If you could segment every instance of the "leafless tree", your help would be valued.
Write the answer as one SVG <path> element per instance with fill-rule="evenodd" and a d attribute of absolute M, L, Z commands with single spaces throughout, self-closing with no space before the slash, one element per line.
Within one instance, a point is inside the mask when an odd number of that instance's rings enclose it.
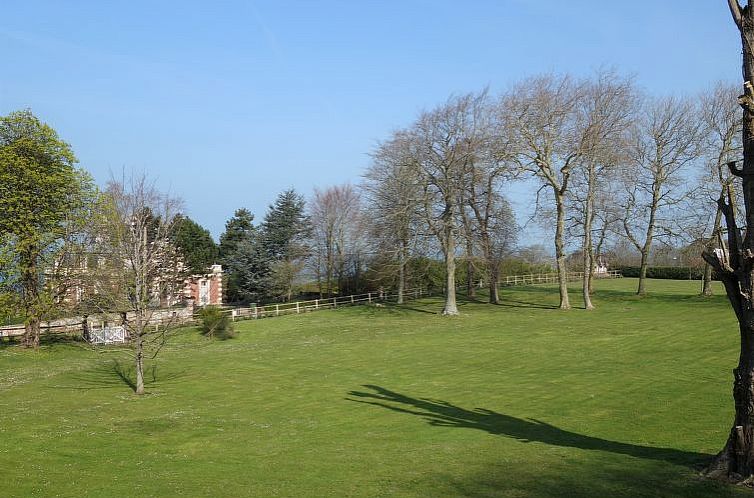
<path fill-rule="evenodd" d="M 349 257 L 357 256 L 361 250 L 357 242 L 360 238 L 360 200 L 357 189 L 348 184 L 325 188 L 324 190 L 315 189 L 313 199 L 309 205 L 310 209 L 309 215 L 312 225 L 312 263 L 317 278 L 321 297 L 333 295 L 335 278 L 342 277 Z"/>
<path fill-rule="evenodd" d="M 468 167 L 485 137 L 486 130 L 485 121 L 487 114 L 487 93 L 485 91 L 450 98 L 447 102 L 430 111 L 423 112 L 411 130 L 415 140 L 418 171 L 423 191 L 423 212 L 427 225 L 439 242 L 444 256 L 446 277 L 444 315 L 457 315 L 455 267 L 457 232 L 457 221 L 459 214 L 459 205 Z"/>
<path fill-rule="evenodd" d="M 531 173 L 541 180 L 543 189 L 550 189 L 555 209 L 555 221 L 554 240 L 557 268 L 559 279 L 560 309 L 570 309 L 568 293 L 565 243 L 567 196 L 572 173 L 590 145 L 585 123 L 581 121 L 579 111 L 583 101 L 586 88 L 585 83 L 575 81 L 569 76 L 544 75 L 527 79 L 517 85 L 502 98 L 499 111 L 508 115 L 514 132 L 519 164 L 522 169 Z"/>
<path fill-rule="evenodd" d="M 397 274 L 397 303 L 403 304 L 407 277 L 407 266 L 412 246 L 416 239 L 418 231 L 418 208 L 422 190 L 418 175 L 416 158 L 413 154 L 412 136 L 404 130 L 394 133 L 390 139 L 380 143 L 372 155 L 372 162 L 365 173 L 361 187 L 366 197 L 366 210 L 365 214 L 374 246 L 379 248 L 381 254 L 387 261 L 395 261 L 394 267 Z"/>
<path fill-rule="evenodd" d="M 740 339 L 740 353 L 738 365 L 734 372 L 733 396 L 735 404 L 735 417 L 726 444 L 707 469 L 707 474 L 712 477 L 750 483 L 754 477 L 754 86 L 754 5 L 748 0 L 743 8 L 737 0 L 727 0 L 736 27 L 740 31 L 743 56 L 743 94 L 737 99 L 743 110 L 742 134 L 743 154 L 743 164 L 738 168 L 735 162 L 729 163 L 730 171 L 734 176 L 741 178 L 745 213 L 743 226 L 739 228 L 732 189 L 728 189 L 725 199 L 720 199 L 719 205 L 726 223 L 727 237 L 719 236 L 717 247 L 704 252 L 703 257 L 720 275 L 728 297 L 739 323 Z"/>
<path fill-rule="evenodd" d="M 144 362 L 146 357 L 154 358 L 164 344 L 172 324 L 169 320 L 159 325 L 150 324 L 154 311 L 162 305 L 171 305 L 182 288 L 184 273 L 177 251 L 169 241 L 180 206 L 180 201 L 160 192 L 144 174 L 110 182 L 105 192 L 102 214 L 96 226 L 96 262 L 91 269 L 92 280 L 90 301 L 104 313 L 117 313 L 122 317 L 133 351 L 136 377 L 134 389 L 137 394 L 144 394 Z"/>
<path fill-rule="evenodd" d="M 701 96 L 701 115 L 705 128 L 706 139 L 704 143 L 705 172 L 702 184 L 703 188 L 702 199 L 712 197 L 717 201 L 714 218 L 709 239 L 713 245 L 720 232 L 722 221 L 722 211 L 719 206 L 720 199 L 724 201 L 730 188 L 732 200 L 738 197 L 735 181 L 726 164 L 731 161 L 737 160 L 741 152 L 741 138 L 742 120 L 737 99 L 739 91 L 735 85 L 720 82 Z M 712 266 L 706 263 L 703 284 L 703 295 L 712 295 Z M 736 201 L 733 205 L 740 206 Z"/>
<path fill-rule="evenodd" d="M 624 174 L 625 190 L 623 223 L 625 235 L 641 254 L 640 273 L 637 295 L 646 295 L 646 275 L 652 245 L 658 237 L 671 237 L 674 233 L 674 224 L 677 220 L 678 210 L 674 214 L 672 209 L 680 207 L 690 194 L 689 189 L 685 188 L 685 181 L 690 171 L 691 163 L 700 157 L 703 127 L 698 119 L 695 107 L 689 99 L 675 96 L 649 100 L 644 107 L 635 127 L 631 154 L 631 165 Z"/>
<path fill-rule="evenodd" d="M 613 174 L 610 170 L 625 163 L 627 148 L 627 131 L 631 126 L 637 109 L 638 97 L 630 78 L 621 77 L 612 71 L 599 71 L 595 78 L 587 83 L 583 96 L 578 105 L 578 114 L 579 128 L 583 129 L 582 154 L 578 161 L 579 167 L 574 170 L 572 185 L 572 199 L 577 208 L 573 210 L 576 223 L 581 230 L 583 271 L 582 292 L 586 309 L 593 309 L 591 298 L 591 288 L 595 265 L 594 237 L 595 221 L 599 206 L 595 205 L 599 196 L 604 208 L 608 197 L 600 196 L 601 192 L 609 188 Z M 602 227 L 598 232 L 598 245 L 602 245 L 609 225 L 603 222 Z"/>

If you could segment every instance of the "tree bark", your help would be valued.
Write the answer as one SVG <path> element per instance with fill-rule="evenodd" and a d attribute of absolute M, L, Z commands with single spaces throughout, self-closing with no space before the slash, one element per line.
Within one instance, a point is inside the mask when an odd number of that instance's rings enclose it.
<path fill-rule="evenodd" d="M 404 297 L 406 277 L 407 248 L 408 243 L 404 240 L 401 241 L 401 246 L 399 250 L 399 267 L 397 299 L 397 304 L 404 304 Z"/>
<path fill-rule="evenodd" d="M 705 269 L 703 277 L 703 283 L 702 296 L 713 296 L 712 283 L 712 278 L 713 268 L 709 263 L 705 263 Z M 722 210 L 718 207 L 715 218 L 712 234 L 713 240 L 719 234 L 722 217 Z"/>
<path fill-rule="evenodd" d="M 444 240 L 446 275 L 446 295 L 445 304 L 442 313 L 444 315 L 457 315 L 458 313 L 456 298 L 455 263 L 455 239 L 453 221 L 452 205 L 447 205 L 444 217 Z"/>
<path fill-rule="evenodd" d="M 144 386 L 143 365 L 144 349 L 143 328 L 145 325 L 138 311 L 137 310 L 136 325 L 135 364 L 136 377 L 135 388 L 135 394 L 140 395 L 144 394 Z"/>
<path fill-rule="evenodd" d="M 582 248 L 583 267 L 582 291 L 585 310 L 589 310 L 594 309 L 591 299 L 591 276 L 593 269 L 592 257 L 593 251 L 591 229 L 592 231 L 594 186 L 595 180 L 594 165 L 591 161 L 588 166 L 588 180 L 587 191 L 584 214 L 584 236 Z"/>
<path fill-rule="evenodd" d="M 566 257 L 564 240 L 565 224 L 565 203 L 563 195 L 558 188 L 553 187 L 555 194 L 557 218 L 556 219 L 555 245 L 556 253 L 556 260 L 559 284 L 560 304 L 560 309 L 570 309 L 567 282 L 567 276 Z"/>
<path fill-rule="evenodd" d="M 728 203 L 719 202 L 719 207 L 723 212 L 727 228 L 727 249 L 720 238 L 721 247 L 713 252 L 703 252 L 704 259 L 719 271 L 728 297 L 739 322 L 740 340 L 740 353 L 738 365 L 734 371 L 733 394 L 735 409 L 735 418 L 726 444 L 707 469 L 707 476 L 718 478 L 725 478 L 737 482 L 754 480 L 754 255 L 754 164 L 754 89 L 751 84 L 754 73 L 754 15 L 750 4 L 742 10 L 736 0 L 729 0 L 729 7 L 742 37 L 744 93 L 739 101 L 743 109 L 743 142 L 744 154 L 742 170 L 737 170 L 732 166 L 731 171 L 742 179 L 746 218 L 746 234 L 743 240 L 736 223 L 732 187 L 728 187 Z"/>

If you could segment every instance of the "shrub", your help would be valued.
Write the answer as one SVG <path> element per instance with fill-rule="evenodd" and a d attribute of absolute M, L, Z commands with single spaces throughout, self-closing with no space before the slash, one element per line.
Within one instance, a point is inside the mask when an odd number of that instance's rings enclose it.
<path fill-rule="evenodd" d="M 215 338 L 223 340 L 231 338 L 235 336 L 235 332 L 231 318 L 228 313 L 224 313 L 218 306 L 207 306 L 200 310 L 199 315 L 201 322 L 200 329 L 202 334 L 210 338 Z"/>

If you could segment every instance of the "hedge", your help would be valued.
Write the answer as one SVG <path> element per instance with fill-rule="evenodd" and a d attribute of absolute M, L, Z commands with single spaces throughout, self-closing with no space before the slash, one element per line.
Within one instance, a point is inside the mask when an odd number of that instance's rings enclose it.
<path fill-rule="evenodd" d="M 647 277 L 657 279 L 690 280 L 699 280 L 703 278 L 704 272 L 704 267 L 675 266 L 671 267 L 655 266 L 649 266 L 647 269 Z M 636 266 L 624 266 L 622 267 L 612 268 L 621 271 L 622 277 L 631 277 L 638 278 L 640 274 L 640 267 Z M 717 276 L 713 273 L 713 279 L 718 280 Z"/>

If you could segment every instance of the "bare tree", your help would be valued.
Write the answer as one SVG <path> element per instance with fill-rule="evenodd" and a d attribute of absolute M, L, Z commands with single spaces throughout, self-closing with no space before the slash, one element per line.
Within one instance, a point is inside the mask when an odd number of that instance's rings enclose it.
<path fill-rule="evenodd" d="M 321 190 L 315 188 L 313 200 L 309 205 L 310 209 L 309 217 L 312 224 L 312 261 L 319 286 L 320 296 L 330 296 L 334 291 L 334 284 L 336 277 L 342 277 L 348 256 L 352 256 L 358 252 L 355 242 L 359 235 L 360 211 L 360 201 L 358 193 L 351 185 L 345 184 Z"/>
<path fill-rule="evenodd" d="M 597 210 L 595 204 L 600 191 L 610 184 L 611 169 L 625 163 L 627 131 L 631 125 L 636 111 L 637 97 L 636 92 L 630 79 L 620 77 L 610 70 L 597 73 L 596 78 L 588 83 L 578 109 L 579 119 L 583 127 L 583 146 L 584 150 L 573 178 L 572 198 L 577 206 L 575 210 L 577 224 L 581 227 L 583 272 L 582 291 L 585 309 L 594 309 L 591 299 L 591 288 L 595 265 L 593 233 Z M 601 245 L 606 233 L 607 225 L 603 223 L 598 245 Z"/>
<path fill-rule="evenodd" d="M 714 219 L 709 239 L 713 244 L 721 229 L 722 219 L 722 211 L 719 206 L 719 198 L 724 201 L 729 188 L 733 188 L 734 198 L 739 196 L 735 193 L 734 177 L 726 165 L 730 161 L 736 160 L 741 152 L 741 136 L 742 122 L 737 99 L 739 92 L 735 85 L 720 82 L 701 96 L 701 116 L 705 125 L 706 137 L 704 151 L 706 171 L 703 186 L 707 187 L 704 193 L 704 197 L 712 197 L 717 200 Z M 707 263 L 705 267 L 702 295 L 712 295 L 712 266 Z"/>
<path fill-rule="evenodd" d="M 641 254 L 640 273 L 637 295 L 646 295 L 646 276 L 652 245 L 658 237 L 672 237 L 675 219 L 671 210 L 680 206 L 691 193 L 685 186 L 685 177 L 689 172 L 689 167 L 701 154 L 702 127 L 691 100 L 674 96 L 648 101 L 636 125 L 631 154 L 632 167 L 627 169 L 625 176 L 625 192 L 623 224 L 625 235 Z"/>
<path fill-rule="evenodd" d="M 416 146 L 415 152 L 423 193 L 423 214 L 428 227 L 440 244 L 445 260 L 445 302 L 442 314 L 447 315 L 457 315 L 455 268 L 457 229 L 457 219 L 459 215 L 459 202 L 465 184 L 467 169 L 484 139 L 486 131 L 485 122 L 487 114 L 487 92 L 452 97 L 444 104 L 430 111 L 422 113 L 412 129 Z"/>
<path fill-rule="evenodd" d="M 515 134 L 515 142 L 518 146 L 518 160 L 521 168 L 535 175 L 542 183 L 540 191 L 545 188 L 551 190 L 555 211 L 554 241 L 559 282 L 560 309 L 570 309 L 567 285 L 567 274 L 565 244 L 566 201 L 572 172 L 587 150 L 588 144 L 584 123 L 580 121 L 579 110 L 585 91 L 585 85 L 567 76 L 546 75 L 527 79 L 516 86 L 501 99 L 500 110 L 509 116 L 511 129 Z"/>
<path fill-rule="evenodd" d="M 106 191 L 103 214 L 97 227 L 97 263 L 92 270 L 93 281 L 91 287 L 94 294 L 91 299 L 104 313 L 116 312 L 122 316 L 133 351 L 136 377 L 134 389 L 137 394 L 144 394 L 144 361 L 147 356 L 154 358 L 164 344 L 172 323 L 150 324 L 154 311 L 162 305 L 170 305 L 179 293 L 184 275 L 177 251 L 169 241 L 180 206 L 180 201 L 160 192 L 145 176 L 141 175 L 110 182 Z"/>
<path fill-rule="evenodd" d="M 735 24 L 740 31 L 743 55 L 743 94 L 737 99 L 743 110 L 742 140 L 743 146 L 743 164 L 739 169 L 734 161 L 729 164 L 731 173 L 741 178 L 745 211 L 744 225 L 739 228 L 732 189 L 727 189 L 726 198 L 718 202 L 726 223 L 727 237 L 719 236 L 717 247 L 703 253 L 704 259 L 718 271 L 739 324 L 740 338 L 740 353 L 738 366 L 734 371 L 733 396 L 735 404 L 735 417 L 726 444 L 707 469 L 707 474 L 712 477 L 729 479 L 735 481 L 751 482 L 754 477 L 754 86 L 754 6 L 749 0 L 743 8 L 737 0 L 727 0 Z"/>
<path fill-rule="evenodd" d="M 366 217 L 369 221 L 370 232 L 375 245 L 386 259 L 395 262 L 394 266 L 397 274 L 397 303 L 403 304 L 407 277 L 407 267 L 411 248 L 417 236 L 418 209 L 421 192 L 415 158 L 412 153 L 411 135 L 405 131 L 398 131 L 388 140 L 380 143 L 372 155 L 372 163 L 364 175 L 364 181 L 361 186 L 367 201 Z"/>

